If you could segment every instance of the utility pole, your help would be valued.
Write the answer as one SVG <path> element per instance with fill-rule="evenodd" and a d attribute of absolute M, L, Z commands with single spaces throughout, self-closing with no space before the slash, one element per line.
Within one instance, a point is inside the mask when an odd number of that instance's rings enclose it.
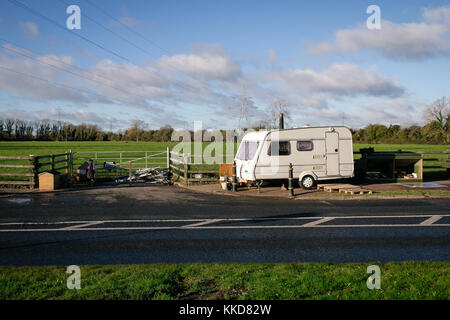
<path fill-rule="evenodd" d="M 248 104 L 249 99 L 246 94 L 246 86 L 244 83 L 243 89 L 243 93 L 241 97 L 240 98 L 241 104 L 239 121 L 238 125 L 238 129 L 240 132 L 241 128 L 241 123 L 243 119 L 248 120 Z"/>

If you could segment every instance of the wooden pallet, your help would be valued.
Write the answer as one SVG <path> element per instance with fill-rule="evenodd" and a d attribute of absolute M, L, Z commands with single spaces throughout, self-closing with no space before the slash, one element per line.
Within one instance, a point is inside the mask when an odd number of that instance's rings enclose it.
<path fill-rule="evenodd" d="M 349 184 L 319 184 L 318 186 L 317 184 L 317 189 L 322 190 L 326 192 L 339 192 L 340 189 L 347 188 L 353 188 L 357 187 Z"/>
<path fill-rule="evenodd" d="M 361 187 L 349 184 L 318 184 L 317 187 L 318 190 L 322 190 L 330 193 L 335 192 L 349 194 L 353 195 L 358 194 L 372 194 L 372 190 L 361 188 Z"/>
<path fill-rule="evenodd" d="M 365 189 L 359 188 L 350 188 L 348 189 L 341 189 L 340 188 L 339 193 L 342 193 L 354 195 L 360 194 L 359 195 L 367 194 L 371 195 L 373 193 L 372 190 Z"/>

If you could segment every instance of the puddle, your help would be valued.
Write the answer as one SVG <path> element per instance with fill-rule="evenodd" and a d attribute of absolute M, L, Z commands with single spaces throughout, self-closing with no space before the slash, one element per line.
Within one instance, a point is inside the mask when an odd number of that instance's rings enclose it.
<path fill-rule="evenodd" d="M 422 188 L 426 189 L 431 188 L 447 188 L 447 186 L 445 185 L 436 184 L 432 183 L 404 183 L 400 185 L 402 185 L 411 188 Z"/>
<path fill-rule="evenodd" d="M 12 203 L 21 205 L 28 204 L 32 201 L 31 200 L 30 198 L 12 198 L 10 199 L 6 199 L 7 201 Z"/>

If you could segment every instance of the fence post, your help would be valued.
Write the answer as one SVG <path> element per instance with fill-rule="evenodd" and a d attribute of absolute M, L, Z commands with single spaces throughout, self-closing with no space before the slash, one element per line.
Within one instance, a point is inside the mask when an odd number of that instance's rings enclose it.
<path fill-rule="evenodd" d="M 31 168 L 32 174 L 33 172 L 32 180 L 33 184 L 31 189 L 38 188 L 38 173 L 39 169 L 38 158 L 34 155 L 30 155 L 29 157 L 30 161 L 33 166 L 33 168 Z"/>
<path fill-rule="evenodd" d="M 51 171 L 55 171 L 55 156 L 53 153 L 50 159 L 52 160 L 50 160 L 51 164 L 50 165 L 50 169 Z"/>
<path fill-rule="evenodd" d="M 70 149 L 69 152 L 69 173 L 72 178 L 73 175 L 73 156 L 72 149 Z"/>
<path fill-rule="evenodd" d="M 69 173 L 69 153 L 67 152 L 65 153 L 66 167 L 65 172 L 67 176 Z"/>
<path fill-rule="evenodd" d="M 168 146 L 166 150 L 167 154 L 167 167 L 169 173 L 170 171 L 170 149 Z"/>
<path fill-rule="evenodd" d="M 187 157 L 185 154 L 184 159 L 184 176 L 185 184 L 188 185 L 188 170 Z"/>

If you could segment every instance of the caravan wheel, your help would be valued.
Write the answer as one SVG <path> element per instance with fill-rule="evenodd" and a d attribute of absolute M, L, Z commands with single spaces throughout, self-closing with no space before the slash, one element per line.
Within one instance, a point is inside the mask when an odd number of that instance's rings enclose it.
<path fill-rule="evenodd" d="M 311 190 L 314 186 L 316 182 L 314 178 L 312 176 L 308 175 L 303 177 L 300 183 L 301 187 L 308 190 Z"/>

